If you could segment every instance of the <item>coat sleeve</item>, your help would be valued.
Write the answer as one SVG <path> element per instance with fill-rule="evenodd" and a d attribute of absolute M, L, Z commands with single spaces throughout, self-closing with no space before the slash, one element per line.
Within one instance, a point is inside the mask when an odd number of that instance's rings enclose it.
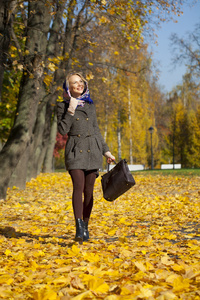
<path fill-rule="evenodd" d="M 62 135 L 64 135 L 68 133 L 70 129 L 73 122 L 74 116 L 70 115 L 67 111 L 68 106 L 67 105 L 65 102 L 58 102 L 57 105 L 57 118 L 58 132 Z"/>
<path fill-rule="evenodd" d="M 103 156 L 108 150 L 109 152 L 109 148 L 107 144 L 103 138 L 100 131 L 97 120 L 96 111 L 95 106 L 94 109 L 94 124 L 93 122 L 94 130 L 95 134 L 99 141 L 101 142 L 102 146 L 102 152 Z"/>

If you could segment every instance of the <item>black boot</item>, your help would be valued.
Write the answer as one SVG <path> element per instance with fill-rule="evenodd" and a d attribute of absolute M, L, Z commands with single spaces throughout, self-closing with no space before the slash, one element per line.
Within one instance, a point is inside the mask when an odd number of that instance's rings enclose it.
<path fill-rule="evenodd" d="M 82 241 L 83 239 L 83 223 L 82 219 L 76 219 L 76 231 L 75 240 L 78 241 Z"/>
<path fill-rule="evenodd" d="M 88 223 L 88 222 L 83 221 L 83 241 L 85 241 L 89 239 Z"/>

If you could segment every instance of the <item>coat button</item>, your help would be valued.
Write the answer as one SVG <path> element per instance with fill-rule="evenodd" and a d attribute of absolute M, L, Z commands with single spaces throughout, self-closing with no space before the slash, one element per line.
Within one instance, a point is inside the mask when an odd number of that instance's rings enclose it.
<path fill-rule="evenodd" d="M 80 134 L 78 134 L 77 137 L 80 137 Z"/>
<path fill-rule="evenodd" d="M 76 118 L 77 122 L 79 119 L 80 118 Z"/>
<path fill-rule="evenodd" d="M 90 149 L 88 149 L 87 152 L 90 152 Z"/>
<path fill-rule="evenodd" d="M 82 150 L 80 150 L 80 153 L 82 153 Z"/>
<path fill-rule="evenodd" d="M 87 122 L 89 119 L 90 118 L 86 118 Z"/>

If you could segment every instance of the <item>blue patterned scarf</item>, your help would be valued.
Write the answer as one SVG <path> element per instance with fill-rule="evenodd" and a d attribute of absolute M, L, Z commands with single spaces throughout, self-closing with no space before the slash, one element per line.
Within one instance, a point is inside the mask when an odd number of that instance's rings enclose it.
<path fill-rule="evenodd" d="M 87 103 L 92 104 L 93 102 L 93 101 L 90 97 L 90 95 L 87 82 L 85 82 L 85 88 L 82 95 L 75 99 L 79 100 L 78 106 L 81 105 L 79 106 L 84 106 L 85 102 L 89 102 Z M 66 80 L 65 81 L 63 84 L 64 94 L 63 92 L 63 97 L 66 102 L 69 102 L 71 97 L 72 97 L 70 93 L 69 89 L 67 85 Z"/>

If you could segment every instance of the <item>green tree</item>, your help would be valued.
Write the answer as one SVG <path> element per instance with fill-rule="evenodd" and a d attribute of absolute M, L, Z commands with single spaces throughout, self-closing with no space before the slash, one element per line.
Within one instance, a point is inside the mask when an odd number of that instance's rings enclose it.
<path fill-rule="evenodd" d="M 190 111 L 187 116 L 187 122 L 185 122 L 185 124 L 188 128 L 188 140 L 185 141 L 185 161 L 186 159 L 185 166 L 188 167 L 194 167 L 199 168 L 200 166 L 200 108 L 198 108 L 196 112 L 194 111 Z"/>

